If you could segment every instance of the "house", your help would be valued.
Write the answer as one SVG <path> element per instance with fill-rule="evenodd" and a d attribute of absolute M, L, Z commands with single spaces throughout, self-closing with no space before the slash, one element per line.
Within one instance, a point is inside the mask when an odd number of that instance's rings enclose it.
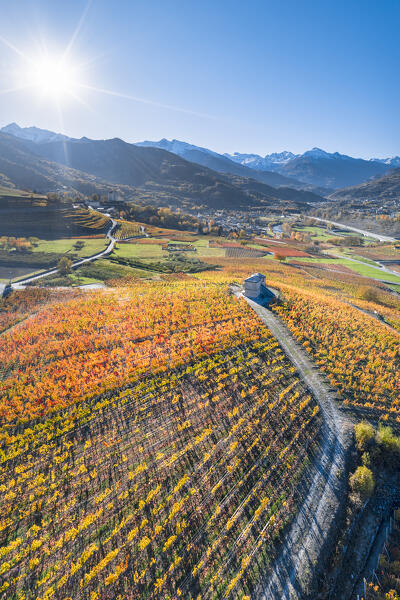
<path fill-rule="evenodd" d="M 257 298 L 262 295 L 262 294 L 266 288 L 266 280 L 265 276 L 260 273 L 256 273 L 245 279 L 244 284 L 244 293 L 246 297 L 253 298 Z"/>
<path fill-rule="evenodd" d="M 120 203 L 124 201 L 124 199 L 120 196 L 119 191 L 115 190 L 110 190 L 112 191 L 108 191 L 108 195 L 107 198 L 108 202 L 111 202 Z"/>

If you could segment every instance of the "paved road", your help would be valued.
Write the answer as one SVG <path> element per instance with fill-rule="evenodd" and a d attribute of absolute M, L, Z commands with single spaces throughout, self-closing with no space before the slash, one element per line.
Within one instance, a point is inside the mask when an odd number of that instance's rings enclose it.
<path fill-rule="evenodd" d="M 272 312 L 249 299 L 244 298 L 275 337 L 291 361 L 297 368 L 300 374 L 318 402 L 323 419 L 323 430 L 320 459 L 312 468 L 312 482 L 308 494 L 285 539 L 283 549 L 258 597 L 263 600 L 293 600 L 302 598 L 307 590 L 312 592 L 316 568 L 323 569 L 325 565 L 321 559 L 336 525 L 336 520 L 341 511 L 347 479 L 349 450 L 352 443 L 352 424 L 348 418 L 335 407 L 334 400 L 335 396 L 329 385 L 315 368 L 303 348 L 299 346 L 281 320 Z M 237 296 L 241 293 L 236 289 Z"/>
<path fill-rule="evenodd" d="M 341 228 L 351 231 L 355 232 L 366 237 L 370 237 L 377 240 L 387 242 L 393 242 L 397 241 L 395 237 L 387 236 L 380 234 L 374 233 L 364 230 L 360 229 L 340 223 L 325 219 L 319 218 L 312 216 L 311 218 L 321 222 L 328 223 Z"/>
<path fill-rule="evenodd" d="M 378 272 L 382 272 L 390 274 L 395 276 L 400 280 L 400 273 L 392 270 L 388 268 L 383 265 L 378 261 L 376 261 L 379 266 L 372 265 L 363 261 L 344 255 L 340 254 L 334 254 L 329 250 L 324 253 L 328 255 L 334 256 L 339 259 L 342 259 L 359 264 L 365 267 L 369 267 L 376 270 Z"/>
<path fill-rule="evenodd" d="M 72 268 L 75 268 L 86 263 L 88 263 L 105 256 L 111 253 L 115 245 L 116 241 L 112 234 L 117 226 L 117 222 L 113 219 L 111 219 L 111 225 L 106 235 L 106 238 L 109 239 L 109 243 L 106 249 L 99 253 L 83 259 L 78 260 L 72 264 Z M 34 276 L 28 277 L 17 282 L 12 284 L 12 289 L 22 289 L 26 284 L 37 280 L 50 275 L 57 273 L 57 269 L 53 268 Z"/>

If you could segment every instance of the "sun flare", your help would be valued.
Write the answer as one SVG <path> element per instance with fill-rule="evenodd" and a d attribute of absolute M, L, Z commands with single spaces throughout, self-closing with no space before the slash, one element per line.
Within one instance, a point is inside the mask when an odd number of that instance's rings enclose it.
<path fill-rule="evenodd" d="M 63 57 L 57 58 L 44 57 L 32 62 L 29 66 L 27 76 L 28 84 L 40 96 L 59 100 L 68 95 L 74 95 L 79 84 L 76 66 L 66 61 Z"/>

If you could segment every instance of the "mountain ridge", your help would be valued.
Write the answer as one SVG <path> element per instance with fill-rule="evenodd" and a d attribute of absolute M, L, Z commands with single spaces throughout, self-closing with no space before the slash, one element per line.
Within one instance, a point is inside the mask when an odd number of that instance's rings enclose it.
<path fill-rule="evenodd" d="M 291 187 L 295 189 L 308 189 L 310 186 L 294 179 L 269 170 L 256 170 L 232 160 L 227 154 L 223 155 L 206 148 L 187 143 L 176 139 L 168 140 L 164 138 L 158 141 L 145 141 L 134 144 L 140 147 L 150 147 L 163 149 L 178 155 L 187 160 L 204 166 L 221 173 L 228 173 L 245 177 L 249 177 L 271 186 L 276 187 Z"/>
<path fill-rule="evenodd" d="M 357 186 L 353 186 L 337 190 L 328 197 L 333 200 L 348 201 L 389 200 L 396 200 L 400 199 L 400 167 L 387 172 L 381 177 Z"/>
<path fill-rule="evenodd" d="M 181 157 L 188 161 L 210 169 L 216 172 L 254 179 L 269 186 L 277 187 L 289 187 L 294 189 L 312 191 L 320 195 L 326 196 L 339 189 L 356 186 L 382 176 L 391 169 L 400 166 L 400 156 L 381 158 L 361 159 L 337 152 L 330 153 L 316 146 L 300 155 L 287 151 L 268 154 L 263 157 L 257 154 L 243 154 L 236 152 L 232 154 L 220 154 L 207 148 L 179 140 L 162 138 L 159 142 L 146 140 L 129 145 L 145 148 L 159 148 Z M 83 136 L 80 140 L 65 135 L 34 127 L 19 127 L 15 122 L 3 127 L 0 131 L 40 146 L 39 154 L 44 152 L 44 145 L 59 142 L 105 142 L 108 140 L 91 140 Z"/>
<path fill-rule="evenodd" d="M 217 172 L 185 160 L 177 155 L 158 148 L 141 148 L 117 138 L 109 140 L 91 140 L 87 138 L 63 140 L 37 143 L 0 132 L 0 174 L 19 187 L 34 189 L 45 193 L 63 185 L 84 194 L 118 188 L 126 198 L 142 203 L 177 206 L 184 209 L 202 205 L 212 208 L 248 209 L 252 207 L 290 202 L 299 203 L 322 201 L 321 197 L 311 193 L 287 188 L 275 188 L 251 179 Z"/>

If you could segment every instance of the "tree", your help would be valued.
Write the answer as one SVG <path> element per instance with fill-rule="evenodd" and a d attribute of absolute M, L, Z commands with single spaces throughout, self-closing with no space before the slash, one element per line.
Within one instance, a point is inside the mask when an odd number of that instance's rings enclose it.
<path fill-rule="evenodd" d="M 374 429 L 370 423 L 364 421 L 357 424 L 354 428 L 357 445 L 360 451 L 365 451 L 374 439 L 375 433 Z"/>
<path fill-rule="evenodd" d="M 286 260 L 286 256 L 278 253 L 279 252 L 274 252 L 274 259 L 279 260 L 277 261 L 284 262 Z"/>
<path fill-rule="evenodd" d="M 354 473 L 350 478 L 350 485 L 354 493 L 357 494 L 362 502 L 365 502 L 368 498 L 372 496 L 374 490 L 375 484 L 372 471 L 368 467 L 364 466 L 359 466 Z"/>
<path fill-rule="evenodd" d="M 60 275 L 65 276 L 72 272 L 72 261 L 68 258 L 64 256 L 59 261 L 57 267 L 58 271 Z"/>
<path fill-rule="evenodd" d="M 382 457 L 387 465 L 387 466 L 392 467 L 398 468 L 399 461 L 400 455 L 400 438 L 394 435 L 391 427 L 380 424 L 376 436 L 376 441 L 382 452 Z"/>
<path fill-rule="evenodd" d="M 78 240 L 74 245 L 74 249 L 78 251 L 82 249 L 85 245 L 85 242 L 82 240 Z"/>

